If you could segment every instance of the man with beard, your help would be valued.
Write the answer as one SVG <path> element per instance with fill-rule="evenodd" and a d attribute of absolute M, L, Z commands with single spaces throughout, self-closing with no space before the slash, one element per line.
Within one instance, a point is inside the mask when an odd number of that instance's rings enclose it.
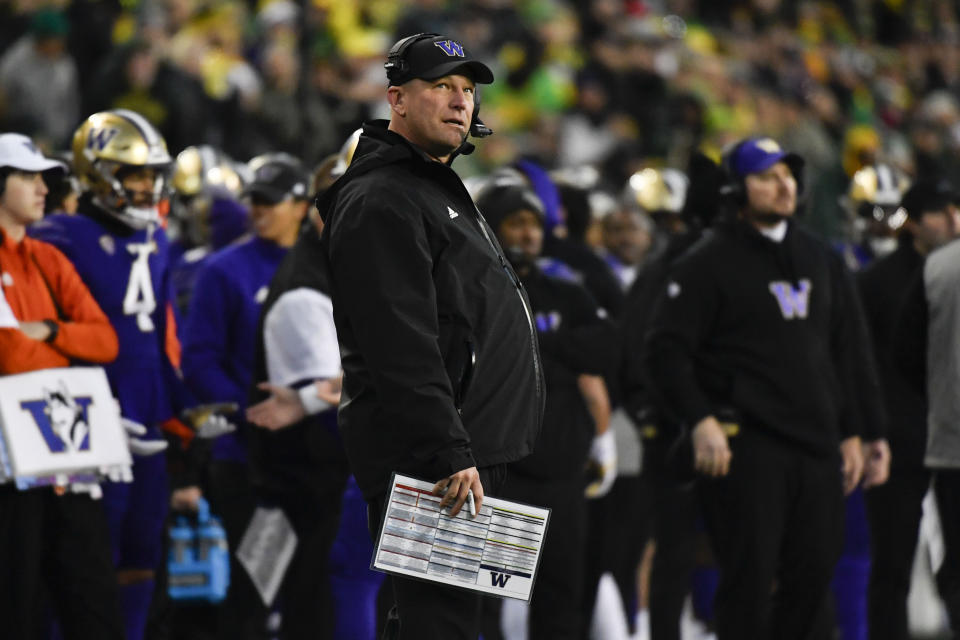
<path fill-rule="evenodd" d="M 750 138 L 735 145 L 723 158 L 729 181 L 723 191 L 729 201 L 729 216 L 672 265 L 650 322 L 645 360 L 649 378 L 670 414 L 691 430 L 695 468 L 706 477 L 698 485 L 721 574 L 716 600 L 718 639 L 805 638 L 812 630 L 826 594 L 842 541 L 843 495 L 858 483 L 862 467 L 860 423 L 854 374 L 863 363 L 862 336 L 853 281 L 827 246 L 793 224 L 802 158 L 784 151 L 770 138 Z"/>

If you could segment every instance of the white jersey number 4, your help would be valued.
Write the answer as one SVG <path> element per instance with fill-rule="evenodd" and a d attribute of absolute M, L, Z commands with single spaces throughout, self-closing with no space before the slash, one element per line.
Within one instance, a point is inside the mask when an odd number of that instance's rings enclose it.
<path fill-rule="evenodd" d="M 157 247 L 148 233 L 147 242 L 127 245 L 127 250 L 135 256 L 132 264 L 127 287 L 123 303 L 123 311 L 125 315 L 135 315 L 138 327 L 143 332 L 152 332 L 156 329 L 150 315 L 156 310 L 156 300 L 152 283 L 149 261 L 150 254 L 157 252 Z"/>

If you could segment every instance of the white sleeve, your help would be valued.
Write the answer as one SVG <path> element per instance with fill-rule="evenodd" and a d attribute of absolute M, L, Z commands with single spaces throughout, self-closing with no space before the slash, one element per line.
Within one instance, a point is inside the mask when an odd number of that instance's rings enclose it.
<path fill-rule="evenodd" d="M 264 336 L 268 379 L 271 383 L 282 386 L 289 386 L 298 381 L 310 379 L 324 379 L 336 377 L 340 372 L 340 357 L 331 301 L 329 297 L 313 289 L 307 288 L 298 288 L 285 293 L 279 298 L 270 310 L 264 320 Z"/>

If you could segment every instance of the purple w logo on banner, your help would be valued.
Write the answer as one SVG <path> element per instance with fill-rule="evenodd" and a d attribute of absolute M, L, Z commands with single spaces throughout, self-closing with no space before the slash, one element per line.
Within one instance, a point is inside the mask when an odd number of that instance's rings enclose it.
<path fill-rule="evenodd" d="M 433 43 L 442 50 L 448 56 L 464 57 L 464 51 L 462 45 L 452 40 L 446 40 Z"/>
<path fill-rule="evenodd" d="M 777 281 L 769 283 L 769 289 L 776 299 L 780 307 L 783 317 L 788 320 L 796 318 L 804 319 L 808 316 L 809 297 L 812 286 L 808 279 L 800 279 L 798 288 L 786 281 Z"/>
<path fill-rule="evenodd" d="M 31 414 L 47 445 L 52 453 L 62 453 L 90 450 L 90 431 L 88 423 L 88 409 L 93 401 L 91 397 L 74 397 L 67 390 L 62 381 L 57 390 L 43 389 L 43 399 L 21 402 L 19 406 Z"/>

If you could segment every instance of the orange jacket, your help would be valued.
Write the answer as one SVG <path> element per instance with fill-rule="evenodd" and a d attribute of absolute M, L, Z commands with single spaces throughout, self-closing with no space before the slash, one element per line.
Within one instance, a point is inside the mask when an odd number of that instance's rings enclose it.
<path fill-rule="evenodd" d="M 18 243 L 0 231 L 0 283 L 3 293 L 15 316 L 21 322 L 52 320 L 58 322 L 59 330 L 55 339 L 50 343 L 33 340 L 16 328 L 0 328 L 0 374 L 13 374 L 48 368 L 69 366 L 71 359 L 104 364 L 115 359 L 118 352 L 118 341 L 115 331 L 68 259 L 57 249 L 48 243 L 27 237 Z M 67 319 L 59 319 L 52 293 Z"/>

